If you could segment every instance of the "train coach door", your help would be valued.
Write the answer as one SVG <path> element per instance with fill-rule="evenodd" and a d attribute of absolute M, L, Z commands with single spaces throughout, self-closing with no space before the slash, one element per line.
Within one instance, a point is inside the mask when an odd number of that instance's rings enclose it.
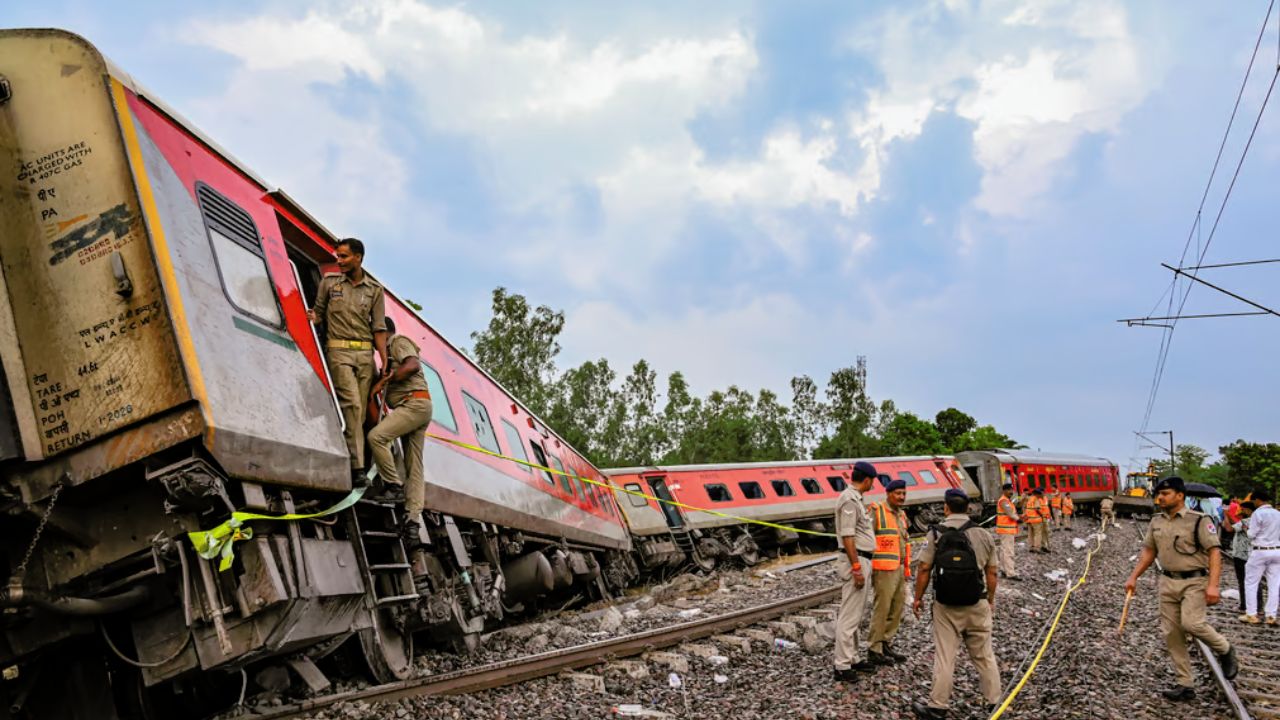
<path fill-rule="evenodd" d="M 679 508 L 674 505 L 670 504 L 674 499 L 667 485 L 665 476 L 658 476 L 645 478 L 653 495 L 661 500 L 659 504 L 668 525 L 672 529 L 683 529 L 685 525 L 684 519 Z"/>

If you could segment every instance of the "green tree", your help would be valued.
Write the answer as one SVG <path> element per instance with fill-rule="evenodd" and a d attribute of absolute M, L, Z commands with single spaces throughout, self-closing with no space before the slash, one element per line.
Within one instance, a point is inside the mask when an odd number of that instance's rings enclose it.
<path fill-rule="evenodd" d="M 854 458 L 877 455 L 881 445 L 871 431 L 876 422 L 876 406 L 867 394 L 862 381 L 853 367 L 845 367 L 833 372 L 826 388 L 828 423 L 832 430 L 831 434 L 820 440 L 813 454 L 814 459 Z"/>
<path fill-rule="evenodd" d="M 619 450 L 621 457 L 619 464 L 629 466 L 655 464 L 664 450 L 666 440 L 662 418 L 657 411 L 658 396 L 656 372 L 642 359 L 636 362 L 615 399 L 623 406 L 622 419 L 622 433 Z"/>
<path fill-rule="evenodd" d="M 754 436 L 752 440 L 752 461 L 776 461 L 793 460 L 798 457 L 795 422 L 786 406 L 778 402 L 777 394 L 766 389 L 759 392 L 753 414 Z"/>
<path fill-rule="evenodd" d="M 955 449 L 962 437 L 977 427 L 977 422 L 973 417 L 953 407 L 937 412 L 934 423 L 946 447 Z"/>
<path fill-rule="evenodd" d="M 610 412 L 616 393 L 612 386 L 617 376 L 605 359 L 586 362 L 565 372 L 554 385 L 554 400 L 550 411 L 546 418 L 548 423 L 574 447 L 596 464 L 613 459 L 609 449 L 616 439 L 610 435 L 613 430 L 609 425 Z"/>
<path fill-rule="evenodd" d="M 795 432 L 797 451 L 801 457 L 810 457 L 820 439 L 824 436 L 829 413 L 825 404 L 817 399 L 817 384 L 806 374 L 791 379 L 792 399 L 791 414 Z"/>
<path fill-rule="evenodd" d="M 471 333 L 474 357 L 477 363 L 537 414 L 545 416 L 550 408 L 553 383 L 556 377 L 555 359 L 561 350 L 557 339 L 564 326 L 565 318 L 562 311 L 554 311 L 545 304 L 532 309 L 525 297 L 498 286 L 492 293 L 492 316 L 485 330 Z"/>
<path fill-rule="evenodd" d="M 982 425 L 967 431 L 950 444 L 950 448 L 953 453 L 963 452 L 969 450 L 1000 449 L 1017 449 L 1025 447 L 1006 435 L 998 432 L 990 425 Z"/>
<path fill-rule="evenodd" d="M 1238 440 L 1231 444 L 1220 447 L 1219 451 L 1227 468 L 1224 489 L 1231 495 L 1244 496 L 1260 486 L 1268 487 L 1274 495 L 1280 488 L 1280 443 L 1254 443 Z"/>
<path fill-rule="evenodd" d="M 1172 467 L 1168 457 L 1153 460 L 1153 465 L 1157 473 L 1162 476 L 1176 474 L 1188 482 L 1205 482 L 1206 469 L 1205 462 L 1209 457 L 1209 452 L 1195 445 L 1189 444 L 1179 444 L 1175 449 L 1176 468 Z"/>
<path fill-rule="evenodd" d="M 946 454 L 947 450 L 937 427 L 930 421 L 922 419 L 910 412 L 903 412 L 898 414 L 888 426 L 880 439 L 882 452 L 889 456 Z"/>

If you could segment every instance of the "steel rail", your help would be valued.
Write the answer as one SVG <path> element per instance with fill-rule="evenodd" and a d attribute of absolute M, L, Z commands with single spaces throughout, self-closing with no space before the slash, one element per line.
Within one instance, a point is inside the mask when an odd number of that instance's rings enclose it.
<path fill-rule="evenodd" d="M 305 700 L 295 704 L 262 711 L 250 711 L 228 717 L 237 719 L 274 720 L 297 717 L 338 703 L 351 701 L 382 702 L 423 695 L 455 695 L 500 687 L 595 664 L 611 659 L 627 657 L 737 629 L 828 602 L 840 595 L 840 584 L 784 600 L 672 626 L 547 652 L 512 660 L 498 662 L 444 674 L 412 679 Z"/>
<path fill-rule="evenodd" d="M 1212 650 L 1200 639 L 1196 637 L 1196 644 L 1203 658 L 1209 666 L 1218 685 L 1226 697 L 1234 713 L 1239 720 L 1252 720 L 1252 716 L 1237 692 L 1232 681 L 1226 678 L 1220 664 Z"/>

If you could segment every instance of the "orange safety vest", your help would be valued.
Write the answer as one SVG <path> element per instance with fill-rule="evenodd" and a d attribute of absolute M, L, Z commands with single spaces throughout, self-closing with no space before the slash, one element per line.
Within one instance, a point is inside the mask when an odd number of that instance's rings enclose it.
<path fill-rule="evenodd" d="M 1072 499 L 1068 497 L 1063 499 L 1062 511 L 1064 515 L 1069 516 L 1073 515 L 1074 503 Z"/>
<path fill-rule="evenodd" d="M 900 520 L 905 520 L 899 512 L 888 507 L 887 503 L 877 503 L 872 506 L 873 514 L 873 524 L 876 546 L 872 556 L 872 570 L 882 570 L 893 571 L 905 566 L 907 575 L 910 576 L 910 544 L 903 536 L 904 524 L 900 524 Z"/>
<path fill-rule="evenodd" d="M 1063 497 L 1055 495 L 1050 498 L 1049 503 L 1050 508 L 1056 510 L 1061 511 L 1063 507 Z"/>
<path fill-rule="evenodd" d="M 1009 499 L 1002 496 L 998 501 L 997 506 L 998 514 L 996 520 L 996 534 L 1014 535 L 1018 534 L 1018 521 L 1013 518 L 1016 513 L 1013 502 Z"/>
<path fill-rule="evenodd" d="M 1047 513 L 1047 508 L 1042 500 L 1033 496 L 1027 499 L 1024 509 L 1024 515 L 1025 521 L 1029 524 L 1040 524 L 1045 518 L 1045 513 Z"/>

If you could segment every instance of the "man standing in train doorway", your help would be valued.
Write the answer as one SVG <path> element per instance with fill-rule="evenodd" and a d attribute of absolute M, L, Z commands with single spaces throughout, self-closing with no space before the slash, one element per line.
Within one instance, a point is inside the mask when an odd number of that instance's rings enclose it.
<path fill-rule="evenodd" d="M 383 288 L 363 271 L 364 244 L 354 237 L 339 242 L 335 250 L 336 261 L 341 272 L 326 274 L 321 281 L 314 304 L 308 315 L 312 324 L 323 324 L 326 336 L 325 355 L 333 387 L 345 425 L 344 431 L 354 485 L 363 485 L 366 480 L 364 465 L 364 420 L 371 387 L 376 371 L 374 360 L 375 348 L 385 370 L 387 356 L 385 322 L 385 301 Z"/>
<path fill-rule="evenodd" d="M 907 483 L 899 478 L 885 485 L 886 497 L 885 502 L 873 504 L 870 509 L 876 544 L 872 557 L 872 580 L 874 603 L 868 641 L 868 661 L 882 666 L 906 661 L 907 657 L 893 650 L 890 644 L 895 637 L 901 622 L 905 600 L 907 583 L 910 578 L 911 550 L 906 516 L 902 509 L 905 503 Z"/>
<path fill-rule="evenodd" d="M 920 556 L 914 590 L 913 610 L 917 618 L 921 615 L 926 589 L 933 583 L 932 627 L 935 650 L 932 687 L 928 702 L 913 704 L 914 715 L 925 720 L 939 720 L 946 717 L 953 688 L 957 654 L 963 644 L 976 668 L 987 716 L 993 713 L 1002 696 L 1000 678 L 992 643 L 993 615 L 998 579 L 994 543 L 989 532 L 972 521 L 968 514 L 969 498 L 963 490 L 952 488 L 945 491 L 946 518 L 930 530 Z"/>
<path fill-rule="evenodd" d="M 861 625 L 872 580 L 871 565 L 875 543 L 870 514 L 864 504 L 863 493 L 870 490 L 877 471 L 871 463 L 860 461 L 854 465 L 849 484 L 839 496 L 835 513 L 835 527 L 845 557 L 837 561 L 838 574 L 843 583 L 840 604 L 836 620 L 836 634 L 834 652 L 834 676 L 837 681 L 851 682 L 857 679 L 857 673 L 872 670 L 877 666 L 865 659 L 854 661 L 859 652 Z"/>
<path fill-rule="evenodd" d="M 418 355 L 420 348 L 406 336 L 398 335 L 392 318 L 385 318 L 385 324 L 391 337 L 388 343 L 388 364 L 391 372 L 382 376 L 373 387 L 372 394 L 376 397 L 386 388 L 385 403 L 389 411 L 367 436 L 385 498 L 398 502 L 402 493 L 405 503 L 405 515 L 402 521 L 402 534 L 411 545 L 418 545 L 421 516 L 425 498 L 425 484 L 423 472 L 423 454 L 426 430 L 432 418 L 432 402 Z M 391 449 L 391 443 L 401 439 L 406 477 L 401 481 Z"/>
<path fill-rule="evenodd" d="M 1002 495 L 997 502 L 996 533 L 998 537 L 999 567 L 1001 574 L 1006 578 L 1013 580 L 1021 580 L 1015 565 L 1015 550 L 1020 518 L 1012 498 L 1014 490 L 1012 483 L 1005 483 L 1002 488 Z"/>
<path fill-rule="evenodd" d="M 1239 671 L 1235 648 L 1206 621 L 1206 606 L 1220 602 L 1219 583 L 1221 564 L 1218 531 L 1212 519 L 1185 507 L 1184 482 L 1180 477 L 1171 476 L 1158 481 L 1155 490 L 1154 504 L 1162 511 L 1153 517 L 1137 564 L 1124 586 L 1127 593 L 1135 592 L 1138 579 L 1157 559 L 1160 563 L 1159 600 L 1162 630 L 1175 670 L 1177 684 L 1161 694 L 1170 701 L 1187 701 L 1195 698 L 1194 681 L 1187 645 L 1187 635 L 1200 639 L 1217 655 L 1225 677 L 1232 680 Z"/>

